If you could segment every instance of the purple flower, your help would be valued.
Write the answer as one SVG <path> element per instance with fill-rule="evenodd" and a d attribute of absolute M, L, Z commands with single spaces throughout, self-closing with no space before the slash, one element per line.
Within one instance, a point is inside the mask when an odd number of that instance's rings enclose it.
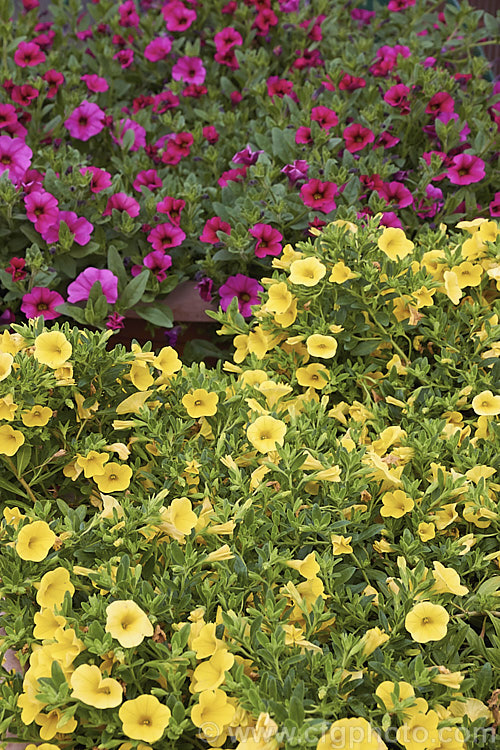
<path fill-rule="evenodd" d="M 232 159 L 232 162 L 236 164 L 243 164 L 247 166 L 252 165 L 256 163 L 260 154 L 265 152 L 262 150 L 260 150 L 253 152 L 249 144 L 244 149 L 236 153 Z"/>
<path fill-rule="evenodd" d="M 255 255 L 260 258 L 264 258 L 268 255 L 277 256 L 282 252 L 282 246 L 281 242 L 283 238 L 282 234 L 278 230 L 274 229 L 271 225 L 262 223 L 257 223 L 248 231 L 257 241 L 255 248 Z"/>
<path fill-rule="evenodd" d="M 112 210 L 114 209 L 127 212 L 131 218 L 138 217 L 140 210 L 140 204 L 132 197 L 128 196 L 122 191 L 111 196 L 108 200 L 106 208 L 102 215 L 105 216 L 112 215 Z"/>
<path fill-rule="evenodd" d="M 84 100 L 71 114 L 64 123 L 71 136 L 82 141 L 86 141 L 103 130 L 105 113 L 98 105 Z"/>
<path fill-rule="evenodd" d="M 56 311 L 56 307 L 64 303 L 63 297 L 57 292 L 45 287 L 33 287 L 31 291 L 23 296 L 23 300 L 21 306 L 21 310 L 29 319 L 41 316 L 46 320 L 51 320 L 60 316 L 60 313 Z"/>
<path fill-rule="evenodd" d="M 109 304 L 115 303 L 118 298 L 118 278 L 110 271 L 106 269 L 98 269 L 94 267 L 89 267 L 79 274 L 75 280 L 67 287 L 68 297 L 68 302 L 73 303 L 88 299 L 93 285 L 97 282 L 100 282 L 104 296 Z"/>
<path fill-rule="evenodd" d="M 206 75 L 206 70 L 203 65 L 201 58 L 185 56 L 179 59 L 172 68 L 172 78 L 176 81 L 182 81 L 186 83 L 199 85 L 204 82 Z"/>
<path fill-rule="evenodd" d="M 263 288 L 256 280 L 242 274 L 237 274 L 228 278 L 226 282 L 219 288 L 220 303 L 222 310 L 226 311 L 234 297 L 237 297 L 239 310 L 244 317 L 248 317 L 252 314 L 251 310 L 251 306 L 259 303 L 258 293 L 263 291 Z"/>
<path fill-rule="evenodd" d="M 291 185 L 293 185 L 300 180 L 304 180 L 308 178 L 307 177 L 309 166 L 308 162 L 304 160 L 296 160 L 291 164 L 287 165 L 281 169 L 281 173 L 285 174 L 288 178 Z"/>
<path fill-rule="evenodd" d="M 167 345 L 175 348 L 178 341 L 179 336 L 181 332 L 181 326 L 175 326 L 169 330 L 165 330 L 164 334 L 165 336 Z"/>
<path fill-rule="evenodd" d="M 200 298 L 207 302 L 211 302 L 212 296 L 213 280 L 208 277 L 202 277 L 195 286 L 195 289 L 198 291 Z"/>
<path fill-rule="evenodd" d="M 0 325 L 9 325 L 14 322 L 15 322 L 15 314 L 8 308 L 6 308 L 2 313 L 0 316 Z"/>
<path fill-rule="evenodd" d="M 178 226 L 165 222 L 154 227 L 147 237 L 154 250 L 163 250 L 167 248 L 180 246 L 186 237 L 185 232 Z"/>
<path fill-rule="evenodd" d="M 67 225 L 70 231 L 74 236 L 74 241 L 81 246 L 87 245 L 94 227 L 85 217 L 78 217 L 76 213 L 71 211 L 59 211 L 57 220 L 50 226 L 44 226 L 38 229 L 44 240 L 49 244 L 56 244 L 59 240 L 60 221 L 64 221 Z"/>
<path fill-rule="evenodd" d="M 152 62 L 157 62 L 165 58 L 169 54 L 172 47 L 172 40 L 168 37 L 156 37 L 149 42 L 144 51 L 144 57 Z"/>
<path fill-rule="evenodd" d="M 162 250 L 153 250 L 144 257 L 143 261 L 143 265 L 154 273 L 158 281 L 161 282 L 165 280 L 167 275 L 166 272 L 172 265 L 172 258 Z M 140 266 L 134 266 L 131 270 L 132 275 L 136 276 L 144 269 Z"/>
<path fill-rule="evenodd" d="M 124 328 L 124 324 L 125 316 L 119 314 L 115 312 L 108 314 L 106 323 L 106 327 L 114 330 L 118 330 Z"/>
<path fill-rule="evenodd" d="M 134 140 L 130 148 L 130 151 L 136 151 L 140 148 L 146 146 L 146 132 L 145 128 L 136 122 L 128 118 L 120 120 L 119 134 L 117 139 L 112 133 L 113 140 L 121 146 L 123 145 L 123 140 L 126 133 L 130 130 L 134 133 Z"/>

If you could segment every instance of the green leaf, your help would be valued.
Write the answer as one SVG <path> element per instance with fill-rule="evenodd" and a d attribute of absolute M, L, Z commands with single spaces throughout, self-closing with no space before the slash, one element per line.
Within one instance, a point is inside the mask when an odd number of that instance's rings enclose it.
<path fill-rule="evenodd" d="M 136 308 L 136 311 L 140 317 L 156 326 L 166 328 L 171 328 L 173 325 L 173 315 L 171 309 L 165 305 L 164 306 L 154 305 L 142 308 Z"/>
<path fill-rule="evenodd" d="M 84 309 L 75 305 L 68 303 L 63 303 L 54 309 L 61 314 L 74 319 L 79 323 L 83 324 L 87 323 Z"/>
<path fill-rule="evenodd" d="M 108 269 L 114 274 L 118 277 L 119 282 L 120 286 L 126 286 L 127 282 L 127 274 L 124 267 L 121 257 L 118 251 L 114 245 L 110 245 L 108 252 L 107 261 Z"/>
<path fill-rule="evenodd" d="M 129 282 L 123 291 L 118 300 L 120 308 L 124 310 L 128 310 L 134 307 L 141 299 L 146 288 L 150 272 L 146 269 Z"/>
<path fill-rule="evenodd" d="M 17 473 L 21 476 L 26 468 L 29 464 L 31 456 L 32 450 L 29 445 L 23 445 L 18 451 L 16 455 L 16 459 Z"/>
<path fill-rule="evenodd" d="M 295 137 L 295 131 L 292 129 L 282 129 L 274 127 L 272 130 L 272 143 L 273 155 L 276 156 L 285 163 L 290 163 L 295 157 L 296 148 Z"/>

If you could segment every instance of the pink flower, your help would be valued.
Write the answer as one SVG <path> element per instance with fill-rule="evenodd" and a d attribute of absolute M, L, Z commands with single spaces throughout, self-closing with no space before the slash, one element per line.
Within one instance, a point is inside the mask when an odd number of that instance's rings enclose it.
<path fill-rule="evenodd" d="M 132 131 L 134 138 L 129 150 L 135 152 L 146 145 L 146 132 L 145 128 L 136 122 L 128 118 L 120 120 L 119 125 L 119 134 L 117 138 L 112 134 L 113 140 L 121 146 L 123 146 L 123 142 L 125 135 L 128 131 Z"/>
<path fill-rule="evenodd" d="M 383 98 L 385 102 L 389 104 L 390 106 L 399 108 L 402 114 L 408 114 L 410 111 L 410 107 L 407 98 L 410 91 L 409 87 L 408 87 L 403 84 L 396 84 L 388 89 Z"/>
<path fill-rule="evenodd" d="M 143 265 L 154 273 L 157 279 L 160 283 L 165 280 L 167 276 L 166 272 L 172 265 L 172 258 L 162 250 L 153 250 L 144 257 L 143 261 Z M 134 274 L 134 267 L 132 270 L 132 276 L 138 275 L 136 271 Z M 140 266 L 138 268 L 142 270 Z"/>
<path fill-rule="evenodd" d="M 4 103 L 0 103 L 0 130 L 5 129 L 12 125 L 16 125 L 17 121 L 16 108 L 12 104 Z"/>
<path fill-rule="evenodd" d="M 46 58 L 45 55 L 37 44 L 33 42 L 26 42 L 20 42 L 14 54 L 14 62 L 20 67 L 33 67 L 45 62 Z"/>
<path fill-rule="evenodd" d="M 125 27 L 139 27 L 140 19 L 136 9 L 134 0 L 127 0 L 118 9 L 120 17 L 119 25 Z"/>
<path fill-rule="evenodd" d="M 430 184 L 426 186 L 426 197 L 420 200 L 417 206 L 417 214 L 419 218 L 424 219 L 432 218 L 444 207 L 443 193 L 440 189 Z"/>
<path fill-rule="evenodd" d="M 227 27 L 216 33 L 214 37 L 214 41 L 218 52 L 225 52 L 231 49 L 235 46 L 241 46 L 243 42 L 242 36 L 237 30 L 232 27 Z"/>
<path fill-rule="evenodd" d="M 389 11 L 396 12 L 400 11 L 405 10 L 409 7 L 414 6 L 417 0 L 389 0 L 388 7 L 387 5 Z"/>
<path fill-rule="evenodd" d="M 202 277 L 195 286 L 196 290 L 198 291 L 199 295 L 203 300 L 207 302 L 211 302 L 212 296 L 213 280 L 208 277 Z"/>
<path fill-rule="evenodd" d="M 42 75 L 42 79 L 48 83 L 48 90 L 46 95 L 49 99 L 55 97 L 58 91 L 60 86 L 63 84 L 65 79 L 63 74 L 53 69 L 51 69 Z"/>
<path fill-rule="evenodd" d="M 95 93 L 108 91 L 109 85 L 106 79 L 95 74 L 85 74 L 79 79 L 86 83 L 88 90 Z"/>
<path fill-rule="evenodd" d="M 114 312 L 108 315 L 106 323 L 106 327 L 115 330 L 123 329 L 124 327 L 125 316 Z"/>
<path fill-rule="evenodd" d="M 450 113 L 454 113 L 454 99 L 447 92 L 443 91 L 435 94 L 429 101 L 426 107 L 425 112 L 435 117 L 445 112 Z"/>
<path fill-rule="evenodd" d="M 89 186 L 92 193 L 98 193 L 112 185 L 111 175 L 109 172 L 93 166 L 87 166 L 80 169 L 81 174 L 91 173 L 92 175 L 91 181 Z"/>
<path fill-rule="evenodd" d="M 311 120 L 318 122 L 321 128 L 328 131 L 332 127 L 336 126 L 338 123 L 338 118 L 336 112 L 324 106 L 319 106 L 313 108 L 311 112 Z"/>
<path fill-rule="evenodd" d="M 278 18 L 272 9 L 267 7 L 261 7 L 259 10 L 251 27 L 253 29 L 257 29 L 256 34 L 258 36 L 266 36 L 269 32 L 271 27 L 278 25 Z"/>
<path fill-rule="evenodd" d="M 134 57 L 134 53 L 132 49 L 123 49 L 113 55 L 113 59 L 118 61 L 123 69 L 130 67 L 133 61 Z"/>
<path fill-rule="evenodd" d="M 383 226 L 394 228 L 398 228 L 403 229 L 403 226 L 400 220 L 394 212 L 386 212 L 382 214 L 382 217 L 379 223 Z"/>
<path fill-rule="evenodd" d="M 312 135 L 311 132 L 311 128 L 304 126 L 300 126 L 297 130 L 295 136 L 295 142 L 298 144 L 304 144 L 309 145 L 313 143 Z"/>
<path fill-rule="evenodd" d="M 267 79 L 267 88 L 268 94 L 272 99 L 275 95 L 281 98 L 286 95 L 287 95 L 293 98 L 292 95 L 294 94 L 293 89 L 293 82 L 285 79 L 281 79 L 277 76 L 272 76 Z"/>
<path fill-rule="evenodd" d="M 396 145 L 400 142 L 400 139 L 394 136 L 388 131 L 382 131 L 375 141 L 373 147 L 374 149 L 379 147 L 390 148 Z"/>
<path fill-rule="evenodd" d="M 317 179 L 313 178 L 302 186 L 300 193 L 303 203 L 314 210 L 320 211 L 324 213 L 329 213 L 337 207 L 334 199 L 338 192 L 337 185 L 331 182 L 322 182 Z"/>
<path fill-rule="evenodd" d="M 338 85 L 339 90 L 353 91 L 359 88 L 363 88 L 366 86 L 366 82 L 363 78 L 351 76 L 350 74 L 344 73 Z"/>
<path fill-rule="evenodd" d="M 489 205 L 490 214 L 492 217 L 496 217 L 500 216 L 500 192 L 496 192 L 494 198 Z"/>
<path fill-rule="evenodd" d="M 358 22 L 358 27 L 360 28 L 365 25 L 369 25 L 373 17 L 377 14 L 373 11 L 358 8 L 354 8 L 351 12 L 351 18 Z"/>
<path fill-rule="evenodd" d="M 214 126 L 205 126 L 202 131 L 204 138 L 211 144 L 215 144 L 219 139 L 219 134 Z"/>
<path fill-rule="evenodd" d="M 246 165 L 238 168 L 224 171 L 218 181 L 218 185 L 221 187 L 226 187 L 229 181 L 239 182 L 246 177 L 247 169 Z"/>
<path fill-rule="evenodd" d="M 231 228 L 230 224 L 224 221 L 220 217 L 216 216 L 207 220 L 203 229 L 202 233 L 199 238 L 201 242 L 212 244 L 218 244 L 221 240 L 217 237 L 217 232 L 220 231 L 228 235 L 231 235 Z"/>
<path fill-rule="evenodd" d="M 261 223 L 257 223 L 248 231 L 257 241 L 255 248 L 255 255 L 259 258 L 263 258 L 268 255 L 277 256 L 281 253 L 282 249 L 281 241 L 283 237 L 281 233 L 270 225 Z"/>
<path fill-rule="evenodd" d="M 143 170 L 138 173 L 133 183 L 133 187 L 139 192 L 142 192 L 142 188 L 143 186 L 152 191 L 162 187 L 162 181 L 159 177 L 157 171 L 153 168 L 148 170 Z"/>
<path fill-rule="evenodd" d="M 218 63 L 226 66 L 234 70 L 239 69 L 239 64 L 233 48 L 229 48 L 216 52 L 214 56 L 214 60 Z"/>
<path fill-rule="evenodd" d="M 108 303 L 113 304 L 118 300 L 118 278 L 109 269 L 98 269 L 95 267 L 90 267 L 83 270 L 67 288 L 68 300 L 71 304 L 81 301 L 87 301 L 93 286 L 98 281 L 101 285 L 102 291 Z"/>
<path fill-rule="evenodd" d="M 85 246 L 90 241 L 90 237 L 94 227 L 88 220 L 83 217 L 78 217 L 77 214 L 71 211 L 59 211 L 57 222 L 48 226 L 44 226 L 39 231 L 45 241 L 49 244 L 56 244 L 59 240 L 60 221 L 64 221 L 67 225 L 70 231 L 74 236 L 74 241 L 81 246 Z"/>
<path fill-rule="evenodd" d="M 309 166 L 308 162 L 304 160 L 295 160 L 292 164 L 288 164 L 283 168 L 279 171 L 287 176 L 291 185 L 294 185 L 297 181 L 307 179 L 307 177 Z"/>
<path fill-rule="evenodd" d="M 172 40 L 168 37 L 156 37 L 149 42 L 144 51 L 144 57 L 151 62 L 157 62 L 167 57 L 171 50 L 172 46 Z"/>
<path fill-rule="evenodd" d="M 230 276 L 223 285 L 219 288 L 220 304 L 223 311 L 227 310 L 233 298 L 237 296 L 239 311 L 244 317 L 248 317 L 252 314 L 251 307 L 259 303 L 259 293 L 263 292 L 263 288 L 256 280 L 241 274 L 237 274 L 234 276 Z"/>
<path fill-rule="evenodd" d="M 130 217 L 134 218 L 138 216 L 140 212 L 140 206 L 136 199 L 126 195 L 122 191 L 111 196 L 108 200 L 106 208 L 102 215 L 105 216 L 112 215 L 112 210 L 115 209 L 119 211 L 124 211 L 128 213 Z"/>
<path fill-rule="evenodd" d="M 485 176 L 485 164 L 483 160 L 476 156 L 469 154 L 460 154 L 453 157 L 451 165 L 447 172 L 447 176 L 451 183 L 457 185 L 467 185 L 481 181 Z"/>
<path fill-rule="evenodd" d="M 377 189 L 378 195 L 382 198 L 389 204 L 394 204 L 399 208 L 403 208 L 413 204 L 413 195 L 403 184 L 393 180 L 392 182 L 384 183 Z"/>
<path fill-rule="evenodd" d="M 232 158 L 232 162 L 236 164 L 243 164 L 247 166 L 250 166 L 256 163 L 260 154 L 265 152 L 262 150 L 252 151 L 251 147 L 248 144 L 244 149 L 236 153 Z"/>
<path fill-rule="evenodd" d="M 186 204 L 186 202 L 182 199 L 176 199 L 170 196 L 165 196 L 163 200 L 157 204 L 156 208 L 157 212 L 166 214 L 172 223 L 176 225 L 180 225 L 181 213 Z"/>
<path fill-rule="evenodd" d="M 50 227 L 58 222 L 59 211 L 57 199 L 50 193 L 42 190 L 30 192 L 24 199 L 27 217 L 34 225 L 36 230 L 41 233 L 47 231 Z"/>
<path fill-rule="evenodd" d="M 347 150 L 352 153 L 362 150 L 366 145 L 373 142 L 375 138 L 374 133 L 369 129 L 364 127 L 360 124 L 355 123 L 345 128 L 343 132 L 343 136 L 345 140 Z"/>
<path fill-rule="evenodd" d="M 154 99 L 153 112 L 160 114 L 168 110 L 179 106 L 179 97 L 169 90 L 166 90 L 155 96 Z"/>
<path fill-rule="evenodd" d="M 172 69 L 172 78 L 176 81 L 183 81 L 187 83 L 197 84 L 201 84 L 204 82 L 206 75 L 206 70 L 203 65 L 201 58 L 185 56 L 180 58 L 175 64 Z"/>
<path fill-rule="evenodd" d="M 166 22 L 167 31 L 178 32 L 187 30 L 197 18 L 196 12 L 187 8 L 180 0 L 173 0 L 162 7 L 162 14 Z"/>
<path fill-rule="evenodd" d="M 20 138 L 11 138 L 8 136 L 4 135 L 0 137 L 0 174 L 8 170 L 10 180 L 14 183 L 18 183 L 24 176 L 31 163 L 32 151 Z"/>
<path fill-rule="evenodd" d="M 23 296 L 23 300 L 21 306 L 21 310 L 28 319 L 35 318 L 41 316 L 46 320 L 51 320 L 60 316 L 60 313 L 56 311 L 56 307 L 64 303 L 64 298 L 57 292 L 44 287 L 33 287 L 31 291 Z"/>
<path fill-rule="evenodd" d="M 82 141 L 86 141 L 103 130 L 105 113 L 98 105 L 84 100 L 71 114 L 64 124 L 71 136 Z"/>
<path fill-rule="evenodd" d="M 184 240 L 186 236 L 183 230 L 179 227 L 171 223 L 165 222 L 154 227 L 147 237 L 154 250 L 163 250 L 168 248 L 180 246 Z"/>
<path fill-rule="evenodd" d="M 11 257 L 9 264 L 5 269 L 6 273 L 10 273 L 11 277 L 14 282 L 23 280 L 27 276 L 27 272 L 24 270 L 26 263 L 25 258 Z"/>

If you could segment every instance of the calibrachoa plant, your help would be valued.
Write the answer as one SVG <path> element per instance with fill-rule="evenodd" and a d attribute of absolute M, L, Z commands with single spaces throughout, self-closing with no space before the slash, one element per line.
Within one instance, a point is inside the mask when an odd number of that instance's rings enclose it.
<path fill-rule="evenodd" d="M 402 230 L 380 226 L 378 215 L 363 228 L 354 223 L 331 224 L 313 241 L 286 246 L 277 258 L 251 325 L 239 313 L 236 299 L 218 317 L 224 333 L 236 334 L 234 360 L 209 370 L 203 364 L 184 367 L 173 348 L 105 348 L 111 332 L 93 333 L 55 322 L 49 331 L 41 318 L 0 335 L 0 485 L 2 489 L 1 654 L 8 654 L 11 667 L 0 684 L 0 732 L 43 749 L 211 747 L 270 750 L 298 747 L 320 750 L 464 750 L 492 747 L 499 716 L 499 604 L 498 495 L 499 414 L 498 224 L 479 218 L 449 233 L 443 225 L 410 241 Z"/>
<path fill-rule="evenodd" d="M 161 301 L 183 279 L 197 279 L 202 298 L 226 300 L 227 284 L 238 292 L 242 314 L 247 315 L 249 289 L 282 251 L 284 241 L 304 240 L 310 227 L 320 227 L 355 207 L 358 219 L 383 212 L 382 224 L 412 233 L 424 222 L 455 224 L 461 219 L 499 216 L 500 206 L 494 172 L 499 122 L 498 85 L 487 79 L 488 65 L 480 50 L 498 36 L 498 22 L 489 14 L 450 3 L 442 10 L 430 0 L 393 0 L 368 11 L 358 2 L 274 0 L 100 2 L 54 1 L 50 15 L 39 16 L 37 0 L 24 0 L 25 11 L 13 18 L 13 4 L 6 0 L 1 4 L 0 185 L 3 249 L 0 254 L 1 322 L 8 324 L 20 315 L 54 320 L 63 315 L 82 323 L 115 329 L 123 326 L 125 313 L 132 308 L 153 325 L 172 326 L 171 312 Z"/>

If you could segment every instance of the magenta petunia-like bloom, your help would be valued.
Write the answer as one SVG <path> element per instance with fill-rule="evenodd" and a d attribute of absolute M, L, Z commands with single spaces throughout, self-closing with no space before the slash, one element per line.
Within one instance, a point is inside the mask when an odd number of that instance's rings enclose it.
<path fill-rule="evenodd" d="M 185 239 L 186 235 L 182 229 L 176 225 L 165 222 L 154 227 L 148 235 L 147 238 L 154 250 L 164 250 L 168 248 L 180 246 Z"/>
<path fill-rule="evenodd" d="M 313 140 L 311 132 L 311 128 L 306 126 L 300 126 L 297 130 L 295 136 L 295 142 L 298 144 L 304 144 L 309 145 L 313 143 Z"/>
<path fill-rule="evenodd" d="M 85 174 L 89 172 L 92 174 L 90 185 L 90 191 L 93 193 L 98 193 L 112 185 L 111 174 L 108 172 L 97 167 L 91 166 L 87 166 L 80 169 L 81 174 Z"/>
<path fill-rule="evenodd" d="M 242 164 L 248 166 L 250 166 L 256 163 L 260 154 L 265 152 L 262 150 L 252 151 L 250 145 L 247 145 L 244 149 L 236 153 L 233 157 L 232 162 L 236 164 Z"/>
<path fill-rule="evenodd" d="M 380 221 L 380 225 L 388 227 L 403 229 L 402 223 L 394 212 L 384 212 Z"/>
<path fill-rule="evenodd" d="M 366 80 L 360 77 L 356 77 L 346 73 L 344 73 L 338 85 L 339 90 L 348 91 L 353 91 L 360 88 L 364 88 L 366 85 Z"/>
<path fill-rule="evenodd" d="M 152 191 L 162 187 L 162 181 L 159 177 L 157 171 L 153 168 L 148 170 L 143 170 L 138 173 L 133 183 L 133 188 L 139 192 L 142 192 L 142 187 L 145 187 Z"/>
<path fill-rule="evenodd" d="M 70 231 L 74 236 L 74 241 L 81 246 L 87 245 L 94 227 L 85 217 L 78 217 L 76 213 L 71 211 L 59 211 L 56 223 L 46 226 L 39 230 L 44 240 L 49 244 L 56 244 L 59 240 L 59 235 L 60 221 L 64 221 L 67 225 Z"/>
<path fill-rule="evenodd" d="M 60 87 L 64 82 L 64 75 L 55 69 L 51 69 L 42 75 L 42 79 L 48 83 L 48 88 L 46 96 L 50 99 L 55 97 Z"/>
<path fill-rule="evenodd" d="M 385 102 L 391 106 L 399 109 L 402 114 L 408 114 L 410 111 L 410 106 L 407 98 L 410 92 L 410 88 L 403 84 L 396 84 L 388 89 L 383 98 Z"/>
<path fill-rule="evenodd" d="M 36 230 L 42 233 L 48 230 L 50 227 L 58 222 L 59 212 L 57 199 L 50 193 L 42 190 L 30 192 L 24 199 L 27 217 L 34 225 Z"/>
<path fill-rule="evenodd" d="M 116 137 L 112 134 L 112 139 L 122 147 L 124 137 L 127 131 L 131 130 L 134 135 L 134 139 L 130 147 L 130 151 L 138 151 L 141 147 L 145 147 L 146 143 L 146 129 L 138 123 L 128 118 L 119 121 L 118 137 Z"/>
<path fill-rule="evenodd" d="M 118 9 L 120 17 L 119 25 L 123 27 L 139 27 L 140 19 L 136 9 L 136 6 L 134 0 L 126 0 Z"/>
<path fill-rule="evenodd" d="M 467 185 L 481 181 L 485 176 L 485 164 L 483 160 L 476 156 L 471 154 L 458 154 L 452 158 L 452 164 L 447 171 L 446 175 L 452 184 L 461 185 Z"/>
<path fill-rule="evenodd" d="M 33 42 L 23 42 L 20 42 L 14 54 L 14 62 L 20 67 L 33 67 L 45 62 L 46 58 L 44 52 L 40 49 L 39 45 Z"/>
<path fill-rule="evenodd" d="M 323 130 L 328 130 L 338 124 L 338 117 L 335 111 L 324 106 L 317 106 L 312 109 L 311 114 L 311 120 L 317 122 Z"/>
<path fill-rule="evenodd" d="M 172 69 L 172 76 L 173 80 L 199 85 L 204 82 L 206 75 L 206 70 L 203 65 L 201 58 L 185 56 L 178 59 Z"/>
<path fill-rule="evenodd" d="M 144 257 L 143 262 L 143 266 L 134 266 L 131 270 L 132 276 L 136 276 L 146 267 L 154 273 L 158 281 L 161 282 L 165 280 L 167 276 L 166 272 L 172 265 L 172 258 L 162 250 L 153 250 Z"/>
<path fill-rule="evenodd" d="M 493 200 L 490 202 L 489 207 L 490 215 L 493 217 L 500 217 L 500 192 L 496 192 Z"/>
<path fill-rule="evenodd" d="M 241 46 L 243 42 L 241 34 L 233 27 L 226 27 L 215 34 L 214 41 L 217 51 L 223 53 L 237 46 Z"/>
<path fill-rule="evenodd" d="M 134 51 L 131 49 L 122 49 L 115 53 L 112 59 L 117 60 L 120 64 L 123 70 L 130 67 L 133 62 L 134 58 Z"/>
<path fill-rule="evenodd" d="M 108 315 L 106 323 L 106 327 L 115 330 L 123 329 L 124 327 L 125 316 L 114 312 Z"/>
<path fill-rule="evenodd" d="M 303 185 L 300 191 L 300 195 L 304 204 L 314 210 L 320 211 L 324 213 L 328 213 L 332 211 L 336 208 L 336 204 L 334 198 L 338 193 L 338 189 L 336 184 L 332 182 L 322 182 L 314 177 Z"/>
<path fill-rule="evenodd" d="M 85 82 L 89 91 L 91 91 L 95 93 L 104 92 L 109 89 L 109 85 L 106 79 L 95 74 L 85 74 L 79 79 Z"/>
<path fill-rule="evenodd" d="M 211 302 L 212 298 L 213 280 L 209 277 L 202 277 L 195 286 L 195 289 L 198 291 L 200 298 L 207 302 Z"/>
<path fill-rule="evenodd" d="M 98 105 L 84 100 L 72 113 L 67 119 L 64 124 L 72 137 L 82 141 L 86 141 L 103 130 L 105 113 Z"/>
<path fill-rule="evenodd" d="M 234 297 L 237 297 L 239 310 L 244 317 L 248 317 L 252 314 L 251 307 L 259 303 L 259 293 L 263 291 L 263 287 L 254 279 L 242 274 L 237 274 L 234 276 L 230 276 L 224 284 L 219 288 L 220 304 L 223 311 L 226 311 Z"/>
<path fill-rule="evenodd" d="M 286 95 L 290 96 L 292 98 L 295 96 L 293 90 L 293 82 L 286 79 L 281 79 L 277 76 L 271 76 L 266 80 L 268 94 L 272 99 L 275 95 L 281 98 Z"/>
<path fill-rule="evenodd" d="M 6 273 L 10 273 L 11 277 L 14 282 L 23 280 L 27 275 L 27 271 L 24 270 L 26 263 L 25 258 L 13 257 L 10 260 L 9 265 L 5 269 Z"/>
<path fill-rule="evenodd" d="M 151 62 L 157 62 L 167 57 L 171 50 L 172 46 L 172 40 L 168 37 L 156 37 L 148 43 L 144 51 L 144 57 Z"/>
<path fill-rule="evenodd" d="M 166 27 L 168 31 L 177 32 L 181 32 L 187 30 L 197 18 L 196 12 L 187 8 L 180 0 L 172 0 L 168 2 L 162 7 L 161 11 L 166 23 Z"/>
<path fill-rule="evenodd" d="M 202 131 L 204 138 L 211 144 L 215 144 L 219 139 L 219 134 L 214 126 L 205 126 Z"/>
<path fill-rule="evenodd" d="M 60 313 L 56 311 L 56 307 L 64 303 L 64 298 L 57 292 L 45 287 L 33 287 L 31 291 L 23 296 L 21 310 L 28 319 L 30 319 L 42 316 L 46 320 L 51 320 L 60 316 Z"/>
<path fill-rule="evenodd" d="M 140 205 L 135 198 L 128 196 L 122 191 L 111 196 L 108 200 L 105 211 L 103 212 L 103 216 L 107 216 L 112 215 L 112 210 L 115 209 L 119 211 L 126 211 L 130 217 L 134 218 L 138 216 L 140 212 Z"/>
<path fill-rule="evenodd" d="M 226 187 L 229 181 L 241 182 L 246 176 L 247 170 L 248 169 L 245 165 L 237 168 L 225 171 L 218 180 L 218 185 L 221 187 Z"/>
<path fill-rule="evenodd" d="M 374 143 L 373 148 L 374 149 L 381 147 L 386 148 L 390 148 L 396 145 L 400 142 L 400 139 L 392 135 L 390 131 L 386 130 L 381 132 L 377 138 Z"/>
<path fill-rule="evenodd" d="M 343 136 L 345 140 L 347 150 L 351 153 L 354 153 L 363 149 L 367 145 L 374 142 L 375 138 L 374 133 L 369 128 L 368 129 L 357 123 L 355 123 L 345 128 L 343 132 Z"/>
<path fill-rule="evenodd" d="M 5 135 L 0 137 L 0 174 L 8 170 L 10 180 L 16 184 L 23 179 L 26 172 L 29 168 L 31 164 L 32 151 L 21 138 L 12 138 Z"/>
<path fill-rule="evenodd" d="M 282 250 L 282 245 L 281 243 L 283 236 L 278 230 L 274 229 L 271 225 L 262 223 L 257 223 L 248 231 L 257 241 L 255 248 L 255 255 L 259 258 L 263 258 L 268 255 L 273 256 L 278 256 Z"/>
<path fill-rule="evenodd" d="M 176 225 L 180 224 L 181 215 L 182 211 L 185 207 L 186 203 L 183 199 L 176 199 L 170 196 L 165 196 L 163 200 L 158 203 L 156 207 L 156 212 L 166 214 L 171 222 Z"/>
<path fill-rule="evenodd" d="M 300 180 L 304 180 L 308 178 L 307 177 L 309 166 L 308 162 L 304 160 L 295 160 L 292 164 L 288 164 L 283 168 L 279 171 L 287 176 L 291 185 L 293 185 Z"/>
<path fill-rule="evenodd" d="M 413 194 L 401 183 L 393 180 L 392 182 L 384 183 L 377 189 L 378 195 L 385 200 L 388 204 L 395 205 L 399 208 L 403 208 L 413 204 Z"/>
<path fill-rule="evenodd" d="M 454 100 L 448 92 L 442 91 L 432 96 L 426 107 L 425 112 L 435 117 L 445 112 L 451 113 L 454 112 Z"/>
<path fill-rule="evenodd" d="M 92 287 L 96 282 L 100 282 L 104 296 L 109 304 L 114 304 L 118 298 L 118 278 L 109 269 L 99 269 L 94 267 L 90 267 L 83 270 L 67 288 L 68 296 L 68 302 L 73 303 L 81 301 L 86 301 L 89 297 Z"/>
<path fill-rule="evenodd" d="M 406 9 L 410 7 L 415 5 L 416 0 L 389 0 L 388 6 L 388 10 L 392 12 L 398 12 Z"/>
<path fill-rule="evenodd" d="M 216 244 L 220 242 L 220 240 L 217 235 L 218 230 L 226 234 L 231 235 L 231 225 L 217 216 L 207 220 L 203 229 L 202 233 L 199 238 L 201 242 L 212 244 Z"/>

